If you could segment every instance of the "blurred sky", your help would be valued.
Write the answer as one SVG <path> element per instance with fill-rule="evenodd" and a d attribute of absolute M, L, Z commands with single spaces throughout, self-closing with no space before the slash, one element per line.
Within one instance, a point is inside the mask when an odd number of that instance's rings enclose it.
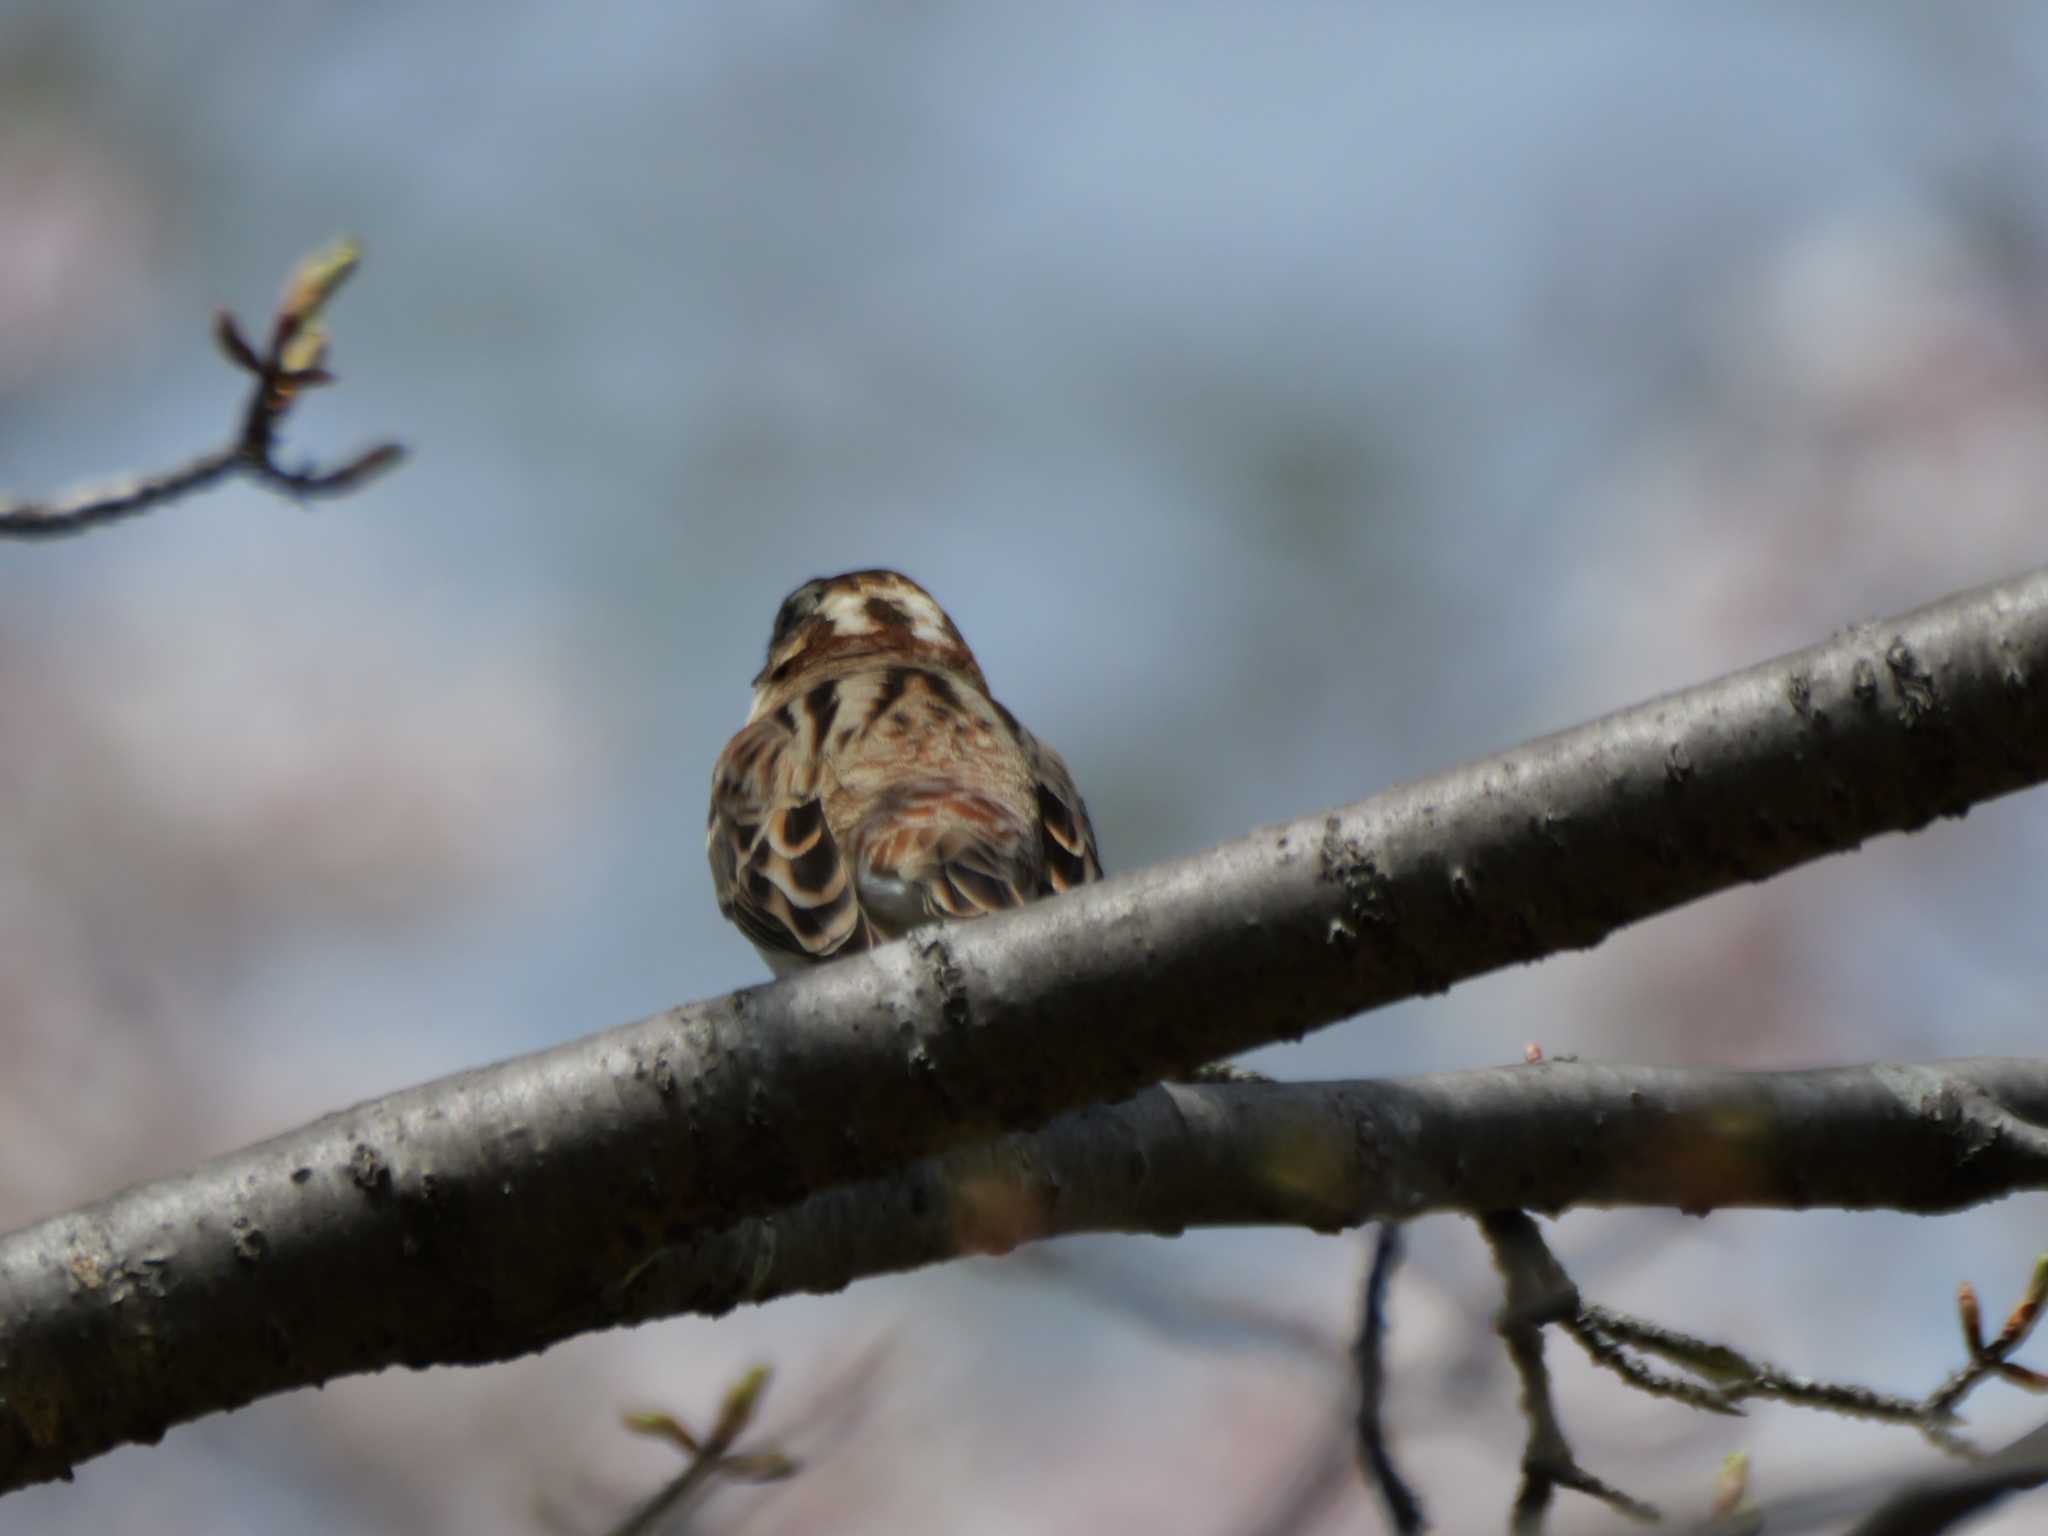
<path fill-rule="evenodd" d="M 699 850 L 710 760 L 740 721 L 774 605 L 803 578 L 856 565 L 901 565 L 950 607 L 1001 697 L 1070 759 L 1114 870 L 1197 849 L 2048 559 L 2047 11 L 1908 7 L 778 4 L 565 6 L 0 0 L 0 485 L 17 496 L 179 459 L 225 436 L 240 389 L 205 337 L 215 304 L 260 324 L 293 260 L 337 232 L 361 236 L 368 259 L 332 314 L 341 384 L 293 418 L 293 449 L 332 457 L 395 433 L 416 456 L 364 494 L 302 510 L 238 487 L 73 541 L 0 551 L 0 1220 L 10 1226 L 387 1089 L 761 979 L 754 952 L 717 918 Z M 583 1341 L 509 1368 L 348 1382 L 211 1421 L 0 1506 L 0 1531 L 453 1531 L 598 1530 L 669 1467 L 614 1427 L 621 1405 L 705 1412 L 738 1365 L 773 1358 L 787 1417 L 886 1339 L 850 1430 L 787 1488 L 722 1493 L 713 1529 L 1243 1529 L 1330 1433 L 1361 1250 L 1353 1242 L 1264 1233 L 1060 1245 L 1057 1264 L 980 1262 L 743 1315 Z M 1373 1016 L 1255 1060 L 1288 1077 L 1404 1072 L 1554 1053 L 1760 1066 L 2039 1050 L 2046 803 L 2036 794 L 1649 925 L 1598 950 Z M 1573 1215 L 1555 1231 L 1592 1295 L 1748 1343 L 1790 1367 L 1918 1393 L 1956 1361 L 1948 1297 L 1968 1277 L 1998 1309 L 2043 1241 L 2038 1196 L 1961 1218 Z M 1440 1520 L 1498 1524 L 1518 1451 L 1512 1387 L 1484 1333 L 1492 1276 L 1463 1224 L 1433 1221 L 1395 1304 L 1410 1458 Z M 1750 1448 L 1766 1495 L 1917 1448 L 1902 1434 L 1771 1413 L 1710 1424 L 1567 1370 L 1561 1384 L 1587 1463 L 1682 1511 L 1702 1508 L 1722 1453 Z M 1348 1492 L 1303 1530 L 1374 1530 L 1371 1506 Z M 1264 1330 L 1215 1327 L 1220 1299 L 1263 1309 Z M 1322 1363 L 1271 1342 L 1290 1327 L 1329 1341 Z M 1564 1505 L 1558 1529 L 1609 1530 L 1598 1511 Z M 2026 1421 L 1991 1389 L 1986 1433 Z"/>

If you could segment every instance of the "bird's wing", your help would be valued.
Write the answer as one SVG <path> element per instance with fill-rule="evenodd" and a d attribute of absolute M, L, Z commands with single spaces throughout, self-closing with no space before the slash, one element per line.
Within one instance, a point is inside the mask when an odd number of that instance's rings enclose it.
<path fill-rule="evenodd" d="M 1057 752 L 1019 728 L 1036 787 L 1037 809 L 1043 859 L 1039 895 L 1057 894 L 1103 877 L 1098 848 L 1086 806 L 1064 761 Z"/>
<path fill-rule="evenodd" d="M 787 710 L 749 724 L 723 749 L 714 772 L 707 847 L 719 909 L 767 955 L 786 954 L 796 961 L 818 961 L 871 942 L 846 862 L 826 818 L 815 767 L 807 767 Z"/>

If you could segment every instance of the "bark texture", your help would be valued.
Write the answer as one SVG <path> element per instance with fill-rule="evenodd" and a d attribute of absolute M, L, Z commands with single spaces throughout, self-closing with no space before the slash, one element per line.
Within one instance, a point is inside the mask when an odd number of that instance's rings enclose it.
<path fill-rule="evenodd" d="M 1351 806 L 1265 829 L 1236 843 L 960 928 L 940 929 L 774 983 L 361 1105 L 194 1170 L 0 1239 L 0 1489 L 62 1474 L 75 1461 L 168 1425 L 295 1385 L 390 1365 L 501 1359 L 585 1328 L 655 1314 L 626 1306 L 656 1257 L 855 1179 L 876 1180 L 947 1149 L 1127 1094 L 1172 1072 L 1565 948 L 1744 880 L 1756 880 L 2048 777 L 2048 571 L 1969 593 Z M 1127 1211 L 1116 1192 L 1148 1180 L 1126 1144 L 1091 1146 L 1085 1166 L 1060 1177 L 1053 1207 L 1075 1214 L 1073 1229 L 1165 1230 L 1199 1221 L 1304 1220 L 1325 1227 L 1377 1212 L 1342 1180 L 1282 1178 L 1232 1209 L 1202 1203 L 1203 1180 L 1188 1184 L 1189 1207 Z M 1514 1192 L 1448 1199 L 1439 1186 L 1380 1179 L 1402 1213 L 1632 1197 L 1545 1184 L 1525 1149 Z M 1252 1129 L 1205 1142 L 1198 1131 L 1204 1106 L 1239 1102 L 1149 1094 L 1228 1170 L 1262 1156 Z M 1340 1119 L 1374 1156 L 1398 1161 L 1428 1130 L 1422 1121 Z M 1708 1205 L 1742 1199 L 1740 1179 L 1657 1186 L 1656 1204 Z M 2031 1107 L 1977 1150 L 1987 1165 L 2034 1150 Z M 1562 1103 L 1545 1112 L 1566 1119 L 1543 1146 L 1596 1146 L 1601 1127 Z M 873 1205 L 851 1208 L 849 1243 L 887 1244 Z M 1983 1195 L 1952 1170 L 1934 1209 Z M 907 1174 L 896 1221 L 923 1217 Z M 1894 1202 L 1875 1185 L 1843 1203 Z M 1783 1203 L 1824 1197 L 1779 1184 Z"/>

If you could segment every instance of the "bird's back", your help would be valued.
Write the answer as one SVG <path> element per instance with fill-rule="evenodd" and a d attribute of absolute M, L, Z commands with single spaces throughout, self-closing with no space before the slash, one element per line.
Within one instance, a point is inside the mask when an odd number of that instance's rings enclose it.
<path fill-rule="evenodd" d="M 727 744 L 714 773 L 707 846 L 720 906 L 778 972 L 895 937 L 922 922 L 980 916 L 1070 888 L 1101 875 L 1087 812 L 1063 762 L 991 697 L 970 652 L 927 594 L 894 572 L 863 572 L 810 584 L 793 595 L 760 679 L 749 723 Z"/>

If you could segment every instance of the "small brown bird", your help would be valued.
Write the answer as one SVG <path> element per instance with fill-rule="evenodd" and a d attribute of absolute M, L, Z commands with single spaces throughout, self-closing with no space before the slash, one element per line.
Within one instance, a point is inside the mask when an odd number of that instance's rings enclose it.
<path fill-rule="evenodd" d="M 1010 908 L 1101 877 L 1089 814 L 1064 762 L 991 697 L 979 666 L 951 619 L 919 585 L 893 570 L 864 570 L 806 582 L 787 597 L 777 615 L 746 726 L 723 748 L 714 771 L 706 847 L 720 909 L 751 941 L 777 974 L 887 941 L 918 925 Z"/>

